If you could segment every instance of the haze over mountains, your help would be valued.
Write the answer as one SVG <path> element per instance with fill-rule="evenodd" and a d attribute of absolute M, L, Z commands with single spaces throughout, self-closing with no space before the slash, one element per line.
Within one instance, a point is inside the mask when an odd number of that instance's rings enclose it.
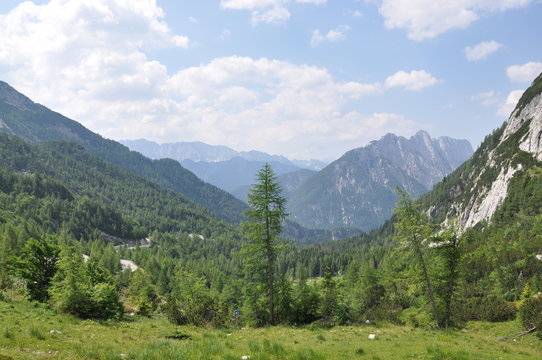
<path fill-rule="evenodd" d="M 341 227 L 370 230 L 380 225 L 391 216 L 397 198 L 395 192 L 397 186 L 405 189 L 416 197 L 428 191 L 439 181 L 471 156 L 473 151 L 469 141 L 443 137 L 434 140 L 424 130 L 409 139 L 390 134 L 361 148 L 354 149 L 324 168 L 302 169 L 285 157 L 255 151 L 237 152 L 225 146 L 212 146 L 200 142 L 192 143 L 158 144 L 143 139 L 123 142 L 127 146 L 152 158 L 168 156 L 180 161 L 182 165 L 194 172 L 200 178 L 231 193 L 244 202 L 256 174 L 267 161 L 276 173 L 288 199 L 288 207 L 293 219 L 309 228 L 332 229 Z"/>
<path fill-rule="evenodd" d="M 273 155 L 258 151 L 236 151 L 226 146 L 220 145 L 210 145 L 200 142 L 183 142 L 159 144 L 143 139 L 136 140 L 122 140 L 121 143 L 127 146 L 132 150 L 137 151 L 152 159 L 170 158 L 176 160 L 203 180 L 233 194 L 241 200 L 246 201 L 246 196 L 249 186 L 254 182 L 255 176 L 265 163 L 270 164 L 277 175 L 281 175 L 303 169 L 308 169 L 316 171 L 322 169 L 327 163 L 317 160 L 290 160 L 283 156 Z"/>

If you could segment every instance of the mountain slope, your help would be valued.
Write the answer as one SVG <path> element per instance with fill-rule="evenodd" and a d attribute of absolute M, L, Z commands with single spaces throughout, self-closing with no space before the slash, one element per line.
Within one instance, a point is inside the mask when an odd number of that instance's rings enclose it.
<path fill-rule="evenodd" d="M 453 173 L 448 176 L 421 200 L 432 216 L 439 221 L 445 221 L 449 218 L 454 217 L 458 219 L 460 224 L 463 229 L 472 227 L 485 220 L 490 221 L 500 207 L 511 197 L 524 197 L 523 204 L 534 195 L 525 196 L 524 192 L 528 184 L 537 179 L 542 159 L 542 73 L 535 80 L 529 89 L 525 91 L 514 111 L 503 125 L 486 138 L 471 158 Z M 510 187 L 523 182 L 523 189 L 516 188 L 511 194 Z M 521 201 L 515 205 L 522 207 Z"/>
<path fill-rule="evenodd" d="M 257 174 L 267 162 L 272 167 L 275 174 L 279 175 L 298 170 L 300 169 L 292 164 L 274 161 L 264 162 L 266 161 L 250 161 L 239 157 L 235 157 L 226 161 L 214 162 L 196 162 L 189 160 L 184 160 L 182 163 L 183 166 L 191 171 L 203 180 L 233 194 L 236 189 L 242 186 L 249 186 L 254 183 Z"/>
<path fill-rule="evenodd" d="M 212 232 L 216 235 L 232 231 L 233 227 L 220 220 L 204 208 L 181 195 L 89 154 L 82 146 L 62 141 L 52 141 L 32 145 L 14 136 L 0 134 L 0 149 L 1 169 L 17 174 L 36 174 L 50 177 L 58 181 L 79 197 L 86 197 L 120 211 L 123 215 L 136 220 L 144 228 L 147 235 L 152 231 L 197 233 L 209 236 Z"/>
<path fill-rule="evenodd" d="M 102 159 L 183 195 L 208 209 L 227 221 L 235 223 L 243 219 L 242 211 L 246 209 L 246 205 L 228 193 L 202 181 L 175 161 L 166 159 L 162 160 L 151 160 L 136 152 L 132 152 L 126 147 L 114 141 L 106 139 L 92 132 L 76 122 L 33 102 L 4 82 L 0 82 L 0 132 L 16 135 L 32 142 L 39 142 L 51 140 L 61 140 L 74 142 L 80 144 L 92 154 Z"/>
<path fill-rule="evenodd" d="M 299 169 L 299 170 L 288 172 L 277 176 L 277 179 L 280 185 L 283 190 L 283 196 L 288 200 L 289 200 L 293 192 L 299 188 L 303 183 L 316 173 L 316 171 L 307 169 Z M 243 185 L 233 190 L 231 193 L 243 201 L 247 201 L 247 196 L 251 185 Z"/>
<path fill-rule="evenodd" d="M 305 226 L 317 228 L 357 227 L 363 230 L 370 230 L 382 224 L 391 214 L 397 200 L 395 189 L 398 185 L 417 197 L 426 192 L 446 175 L 452 171 L 472 154 L 472 149 L 467 140 L 457 140 L 445 137 L 433 139 L 425 132 L 421 131 L 409 139 L 388 134 L 378 141 L 374 141 L 365 147 L 352 150 L 304 182 L 291 196 L 290 209 L 294 220 Z"/>

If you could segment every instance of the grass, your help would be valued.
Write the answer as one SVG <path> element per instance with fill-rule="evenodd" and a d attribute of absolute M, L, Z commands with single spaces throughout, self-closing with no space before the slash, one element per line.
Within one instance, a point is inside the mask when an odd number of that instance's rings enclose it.
<path fill-rule="evenodd" d="M 237 360 L 246 355 L 252 360 L 269 360 L 273 359 L 294 360 L 355 359 L 426 359 L 430 360 L 497 359 L 531 359 L 542 358 L 542 342 L 533 335 L 528 335 L 509 342 L 497 341 L 496 337 L 510 334 L 521 330 L 519 322 L 494 323 L 476 322 L 470 323 L 465 329 L 436 331 L 386 324 L 337 327 L 326 330 L 307 327 L 299 328 L 282 326 L 254 329 L 218 329 L 174 326 L 161 317 L 151 319 L 136 317 L 119 322 L 102 322 L 78 319 L 71 316 L 56 314 L 43 305 L 22 301 L 0 302 L 0 322 L 2 329 L 0 340 L 0 360 L 23 359 L 212 359 Z M 377 334 L 377 340 L 368 339 L 369 334 Z"/>

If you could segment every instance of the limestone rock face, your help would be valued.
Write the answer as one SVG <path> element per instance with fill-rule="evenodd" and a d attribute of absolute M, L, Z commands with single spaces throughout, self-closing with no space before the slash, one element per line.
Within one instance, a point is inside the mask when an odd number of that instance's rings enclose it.
<path fill-rule="evenodd" d="M 425 131 L 421 131 L 409 138 L 388 134 L 377 141 L 373 141 L 366 146 L 350 151 L 308 179 L 292 193 L 288 204 L 290 212 L 295 220 L 308 227 L 329 229 L 340 227 L 353 227 L 366 231 L 376 228 L 391 216 L 397 200 L 396 187 L 398 186 L 417 196 L 428 191 L 439 181 L 472 155 L 473 150 L 469 142 L 445 137 L 434 139 Z"/>
<path fill-rule="evenodd" d="M 428 212 L 432 216 L 446 222 L 452 217 L 456 217 L 462 230 L 474 226 L 484 220 L 490 222 L 494 214 L 509 194 L 509 185 L 516 176 L 522 176 L 533 166 L 541 166 L 538 162 L 542 161 L 542 74 L 536 78 L 530 88 L 526 90 L 515 109 L 502 127 L 486 138 L 471 159 L 450 176 L 448 183 L 437 185 L 435 191 L 439 194 L 429 203 Z"/>

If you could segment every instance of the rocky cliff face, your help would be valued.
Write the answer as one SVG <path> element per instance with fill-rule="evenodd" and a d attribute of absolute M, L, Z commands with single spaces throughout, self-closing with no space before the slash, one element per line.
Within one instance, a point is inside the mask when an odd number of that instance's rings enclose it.
<path fill-rule="evenodd" d="M 542 159 L 542 73 L 525 92 L 507 121 L 492 134 L 487 137 L 471 159 L 436 187 L 423 201 L 428 205 L 429 213 L 438 220 L 445 222 L 452 218 L 457 218 L 460 226 L 463 230 L 474 226 L 484 220 L 491 221 L 492 217 L 509 194 L 509 185 L 516 177 L 525 176 L 530 168 L 539 166 Z"/>
<path fill-rule="evenodd" d="M 472 147 L 468 141 L 446 138 L 432 139 L 427 132 L 421 131 L 409 139 L 391 134 L 388 134 L 364 147 L 350 151 L 309 179 L 292 194 L 289 204 L 289 209 L 295 220 L 306 226 L 320 228 L 355 227 L 364 230 L 370 230 L 380 225 L 391 216 L 396 200 L 395 188 L 398 186 L 417 196 L 429 190 L 446 175 L 452 171 L 472 154 Z"/>

